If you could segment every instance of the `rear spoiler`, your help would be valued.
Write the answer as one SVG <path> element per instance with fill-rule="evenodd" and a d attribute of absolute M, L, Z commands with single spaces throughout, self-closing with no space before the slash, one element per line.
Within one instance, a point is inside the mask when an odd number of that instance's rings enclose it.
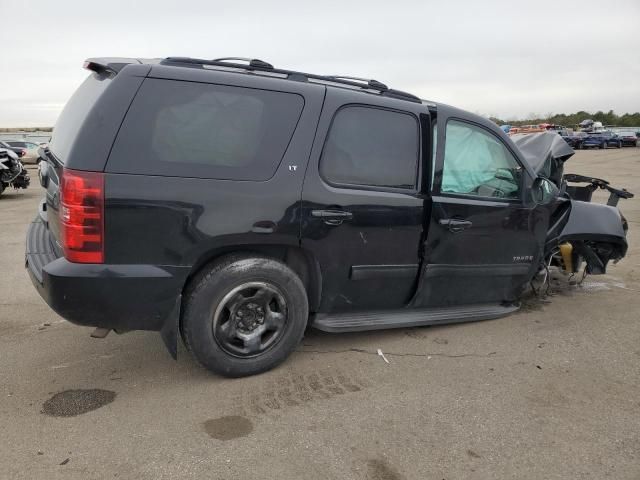
<path fill-rule="evenodd" d="M 132 64 L 154 63 L 158 63 L 159 60 L 133 58 L 119 57 L 97 57 L 93 58 L 89 58 L 84 61 L 83 68 L 101 74 L 117 75 L 125 66 Z"/>

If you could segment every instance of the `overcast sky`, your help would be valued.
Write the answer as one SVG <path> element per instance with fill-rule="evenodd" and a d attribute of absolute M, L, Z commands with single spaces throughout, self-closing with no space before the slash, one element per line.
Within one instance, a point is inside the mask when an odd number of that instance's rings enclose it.
<path fill-rule="evenodd" d="M 580 1 L 483 1 L 426 0 L 377 2 L 319 1 L 215 1 L 109 0 L 105 2 L 52 0 L 0 0 L 0 53 L 0 127 L 53 125 L 62 107 L 87 74 L 81 67 L 84 59 L 93 56 L 155 57 L 188 56 L 205 58 L 243 56 L 263 59 L 279 67 L 325 74 L 341 74 L 372 78 L 427 99 L 447 103 L 478 113 L 509 119 L 526 118 L 531 113 L 567 113 L 583 109 L 590 111 L 613 109 L 617 113 L 640 111 L 640 0 Z"/>

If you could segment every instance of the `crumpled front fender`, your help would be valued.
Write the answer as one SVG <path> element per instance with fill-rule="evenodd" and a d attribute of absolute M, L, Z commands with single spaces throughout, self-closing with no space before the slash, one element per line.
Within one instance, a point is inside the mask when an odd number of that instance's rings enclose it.
<path fill-rule="evenodd" d="M 587 273 L 598 274 L 606 273 L 607 264 L 611 260 L 618 260 L 625 256 L 628 247 L 627 243 L 623 217 L 617 208 L 612 206 L 572 200 L 568 219 L 553 243 L 557 245 L 570 242 L 575 253 L 587 263 Z"/>
<path fill-rule="evenodd" d="M 626 253 L 627 244 L 625 231 L 623 227 L 623 220 L 618 208 L 606 205 L 573 200 L 571 200 L 571 206 L 569 216 L 567 222 L 559 234 L 558 238 L 559 242 L 575 240 L 598 241 L 617 244 L 624 245 L 624 253 Z"/>

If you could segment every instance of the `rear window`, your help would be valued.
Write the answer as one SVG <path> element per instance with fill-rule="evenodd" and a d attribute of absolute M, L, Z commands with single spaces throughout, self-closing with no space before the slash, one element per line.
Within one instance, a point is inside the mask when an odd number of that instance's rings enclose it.
<path fill-rule="evenodd" d="M 169 80 L 147 79 L 134 100 L 119 133 L 108 163 L 110 172 L 241 180 L 266 180 L 274 174 L 288 146 L 305 103 L 300 95 L 255 89 Z"/>
<path fill-rule="evenodd" d="M 53 132 L 52 138 L 49 146 L 50 150 L 60 161 L 64 163 L 69 154 L 73 143 L 81 127 L 89 112 L 100 96 L 109 84 L 111 80 L 110 78 L 96 75 L 92 73 L 81 85 L 76 91 L 67 103 L 56 122 Z"/>

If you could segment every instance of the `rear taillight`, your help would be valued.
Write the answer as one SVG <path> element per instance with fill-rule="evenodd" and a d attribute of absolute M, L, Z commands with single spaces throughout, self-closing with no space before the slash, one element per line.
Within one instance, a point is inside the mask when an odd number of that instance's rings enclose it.
<path fill-rule="evenodd" d="M 104 174 L 97 172 L 87 172 L 63 169 L 60 188 L 61 194 L 60 220 L 61 226 L 61 238 L 65 258 L 71 262 L 82 263 L 104 263 Z"/>
<path fill-rule="evenodd" d="M 20 157 L 24 157 L 26 155 L 27 151 L 23 149 L 22 151 L 21 149 L 20 156 Z"/>

